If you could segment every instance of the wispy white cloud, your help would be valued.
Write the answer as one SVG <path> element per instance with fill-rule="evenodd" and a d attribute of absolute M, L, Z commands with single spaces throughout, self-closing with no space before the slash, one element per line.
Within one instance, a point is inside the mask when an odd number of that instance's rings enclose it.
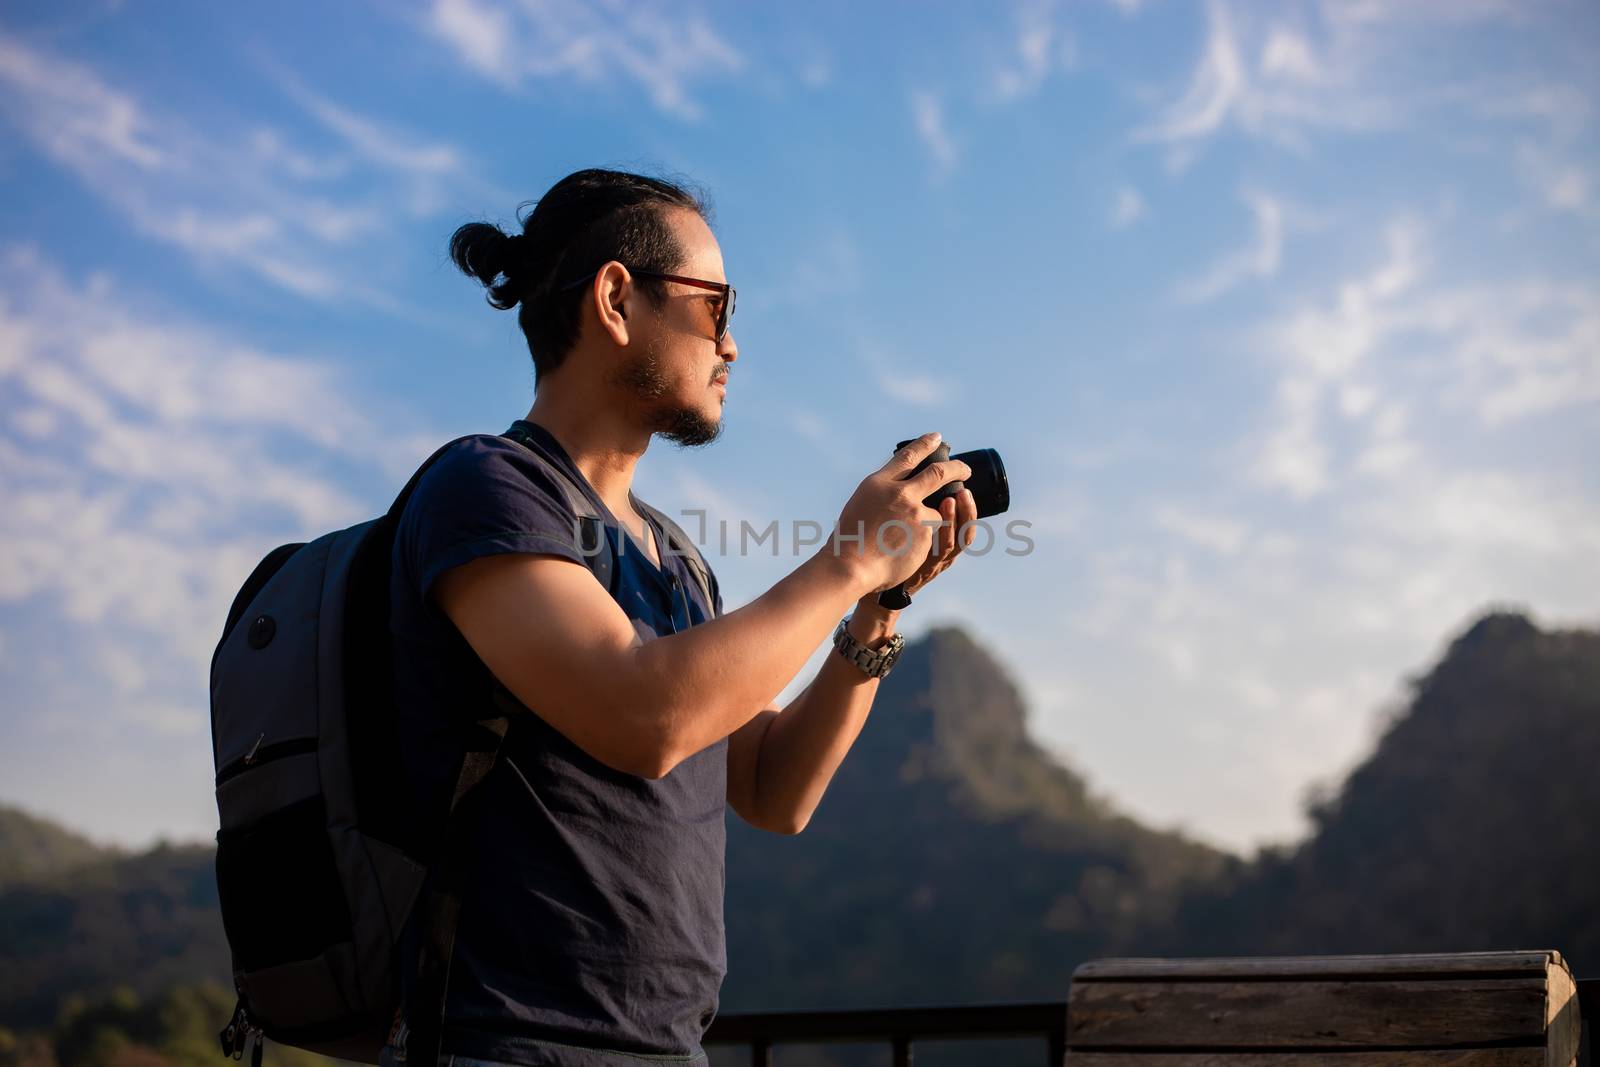
<path fill-rule="evenodd" d="M 1480 469 L 1444 469 L 1430 466 L 1431 478 L 1414 480 L 1357 503 L 1360 521 L 1370 523 L 1381 538 L 1420 554 L 1427 551 L 1466 552 L 1483 571 L 1494 572 L 1488 557 L 1497 552 L 1555 557 L 1594 557 L 1600 549 L 1600 507 L 1573 484 L 1563 487 L 1561 476 L 1530 476 L 1508 470 Z M 1399 591 L 1428 589 L 1433 596 L 1446 593 L 1444 581 L 1424 580 L 1410 586 L 1397 573 Z M 1404 608 L 1403 598 L 1395 607 Z"/>
<path fill-rule="evenodd" d="M 301 538 L 362 519 L 363 501 L 317 469 L 347 453 L 384 456 L 382 423 L 342 399 L 360 393 L 326 364 L 266 354 L 191 323 L 163 320 L 127 310 L 139 302 L 103 276 L 91 280 L 87 295 L 32 249 L 11 246 L 0 257 L 0 334 L 7 356 L 0 368 L 0 399 L 26 417 L 9 423 L 1 440 L 8 460 L 0 468 L 0 496 L 9 502 L 0 521 L 0 601 L 38 598 L 71 621 L 142 628 L 164 644 L 173 661 L 192 669 L 205 662 L 222 613 L 256 557 L 277 542 Z M 395 457 L 380 468 L 384 481 L 393 480 L 413 457 Z M 296 452 L 321 457 L 297 462 L 279 457 Z"/>
<path fill-rule="evenodd" d="M 865 274 L 859 237 L 839 221 L 818 220 L 806 240 L 792 249 L 785 267 L 786 275 L 779 283 L 752 285 L 748 299 L 742 292 L 739 298 L 740 316 L 748 309 L 753 315 L 760 315 L 780 307 L 797 307 L 815 310 L 822 301 L 855 295 L 861 293 Z"/>
<path fill-rule="evenodd" d="M 790 427 L 815 445 L 820 445 L 833 438 L 832 432 L 824 420 L 812 410 L 796 408 L 789 411 L 788 420 Z"/>
<path fill-rule="evenodd" d="M 308 111 L 369 161 L 398 172 L 421 175 L 458 173 L 462 166 L 461 154 L 453 147 L 440 143 L 428 143 L 404 138 L 370 118 L 357 114 L 302 86 L 297 86 L 295 95 L 306 107 Z"/>
<path fill-rule="evenodd" d="M 877 387 L 891 399 L 913 407 L 931 408 L 943 405 L 954 393 L 953 384 L 925 373 L 911 370 L 903 364 L 874 349 L 867 354 Z"/>
<path fill-rule="evenodd" d="M 147 172 L 160 172 L 173 164 L 171 152 L 159 143 L 160 133 L 131 97 L 108 88 L 85 67 L 56 60 L 23 46 L 18 40 L 0 32 L 0 81 L 7 87 L 6 101 L 13 116 L 26 119 L 29 130 L 50 153 L 65 162 L 83 167 L 103 157 L 110 157 Z M 32 114 L 19 114 L 18 102 L 25 102 Z"/>
<path fill-rule="evenodd" d="M 1405 78 L 1414 65 L 1397 60 L 1414 55 L 1419 34 L 1433 35 L 1486 19 L 1516 17 L 1514 7 L 1495 4 L 1370 4 L 1360 0 L 1328 0 L 1304 6 L 1230 4 L 1224 0 L 1207 0 L 1207 36 L 1185 89 L 1133 133 L 1133 141 L 1168 145 L 1174 165 L 1182 167 L 1201 144 L 1223 131 L 1234 130 L 1297 150 L 1306 150 L 1311 132 L 1326 130 L 1371 131 L 1394 127 L 1412 110 L 1459 98 L 1461 87 L 1443 87 Z"/>
<path fill-rule="evenodd" d="M 1485 118 L 1510 120 L 1519 123 L 1535 120 L 1544 125 L 1553 140 L 1564 144 L 1569 143 L 1584 131 L 1592 116 L 1594 104 L 1590 96 L 1575 85 L 1521 81 L 1511 84 L 1499 84 L 1478 90 L 1471 94 L 1472 110 Z"/>
<path fill-rule="evenodd" d="M 478 71 L 513 88 L 518 78 L 512 49 L 516 40 L 510 11 L 497 4 L 470 0 L 437 0 L 429 10 L 429 25 L 433 33 L 458 52 L 462 60 Z"/>
<path fill-rule="evenodd" d="M 1010 43 L 1010 53 L 995 69 L 991 77 L 992 92 L 1003 102 L 1036 93 L 1054 71 L 1074 69 L 1078 61 L 1077 39 L 1057 20 L 1053 4 L 1046 0 L 1032 0 L 1015 11 L 1015 34 Z"/>
<path fill-rule="evenodd" d="M 1208 136 L 1221 127 L 1245 98 L 1247 87 L 1245 67 L 1235 36 L 1229 9 L 1217 0 L 1212 0 L 1208 7 L 1210 30 L 1199 62 L 1183 95 L 1168 107 L 1154 123 L 1136 132 L 1134 139 L 1173 142 Z"/>
<path fill-rule="evenodd" d="M 1497 163 L 1509 157 L 1516 177 L 1535 200 L 1512 211 L 1512 219 L 1543 209 L 1569 214 L 1582 221 L 1594 221 L 1600 214 L 1591 130 L 1594 107 L 1592 96 L 1577 86 L 1548 83 L 1549 72 L 1541 71 L 1511 82 L 1501 78 L 1463 90 L 1469 114 L 1486 130 L 1475 142 L 1478 156 Z M 1508 138 L 1515 146 L 1509 154 L 1505 149 Z"/>
<path fill-rule="evenodd" d="M 1548 208 L 1586 218 L 1600 217 L 1600 206 L 1596 200 L 1596 185 L 1593 173 L 1584 166 L 1575 162 L 1562 151 L 1524 141 L 1516 149 L 1517 174 Z"/>
<path fill-rule="evenodd" d="M 1325 72 L 1321 63 L 1314 54 L 1305 34 L 1282 24 L 1272 27 L 1261 50 L 1259 69 L 1267 78 L 1281 78 L 1289 82 L 1316 83 L 1325 79 Z"/>
<path fill-rule="evenodd" d="M 712 26 L 703 13 L 665 5 L 627 3 L 617 0 L 578 5 L 542 0 L 525 0 L 516 4 L 491 3 L 486 0 L 433 0 L 423 24 L 429 32 L 451 47 L 468 67 L 511 91 L 536 80 L 572 79 L 592 88 L 619 77 L 643 88 L 659 111 L 690 122 L 702 118 L 703 110 L 692 94 L 693 85 L 742 70 L 746 62 L 741 52 Z"/>
<path fill-rule="evenodd" d="M 1391 32 L 1407 25 L 1433 27 L 1480 22 L 1486 20 L 1520 20 L 1527 12 L 1527 5 L 1513 0 L 1418 0 L 1405 4 L 1394 4 L 1381 0 L 1324 0 L 1321 6 L 1323 18 L 1338 32 L 1355 34 L 1360 32 L 1375 33 Z"/>
<path fill-rule="evenodd" d="M 1146 215 L 1147 209 L 1143 198 L 1133 186 L 1124 185 L 1118 189 L 1111 214 L 1111 225 L 1115 228 L 1123 228 L 1134 224 Z"/>
<path fill-rule="evenodd" d="M 395 191 L 391 213 L 396 207 L 409 217 L 422 218 L 438 213 L 451 202 L 452 194 L 466 188 L 499 201 L 510 198 L 472 175 L 465 153 L 450 143 L 417 134 L 357 112 L 314 90 L 289 68 L 275 65 L 269 68 L 278 86 L 335 139 L 353 167 L 361 167 L 364 174 L 377 176 Z M 336 243 L 350 232 L 381 228 L 385 219 L 371 204 L 370 194 L 362 206 L 351 204 L 328 205 L 323 199 L 307 199 L 309 224 L 331 243 Z"/>
<path fill-rule="evenodd" d="M 1600 401 L 1600 288 L 1577 280 L 1520 279 L 1500 284 L 1478 284 L 1440 289 L 1391 316 L 1385 326 L 1390 336 L 1410 332 L 1432 339 L 1451 354 L 1449 372 L 1438 393 L 1443 403 L 1475 413 L 1486 429 Z"/>
<path fill-rule="evenodd" d="M 1368 273 L 1339 283 L 1331 300 L 1294 309 L 1265 328 L 1262 342 L 1279 367 L 1273 419 L 1247 450 L 1256 481 L 1304 500 L 1330 491 L 1340 475 L 1408 485 L 1416 481 L 1426 454 L 1416 437 L 1417 422 L 1438 428 L 1465 413 L 1471 431 L 1486 431 L 1536 415 L 1547 416 L 1600 401 L 1600 291 L 1576 279 L 1520 278 L 1512 280 L 1446 284 L 1430 280 L 1422 227 L 1400 221 L 1387 228 L 1385 258 Z"/>
<path fill-rule="evenodd" d="M 788 426 L 808 442 L 807 447 L 812 453 L 824 458 L 840 470 L 854 470 L 860 460 L 844 442 L 844 436 L 841 430 L 815 411 L 804 407 L 791 407 L 786 415 Z"/>
<path fill-rule="evenodd" d="M 1168 502 L 1155 510 L 1154 519 L 1158 526 L 1177 534 L 1192 544 L 1226 556 L 1235 555 L 1241 550 L 1250 534 L 1249 524 L 1242 519 L 1223 515 L 1202 514 Z"/>
<path fill-rule="evenodd" d="M 373 253 L 392 229 L 391 220 L 372 205 L 392 202 L 417 215 L 436 209 L 440 183 L 469 180 L 457 150 L 447 145 L 405 137 L 287 80 L 284 85 L 333 136 L 333 151 L 305 150 L 276 128 L 257 124 L 203 133 L 188 119 L 154 110 L 129 91 L 113 86 L 89 65 L 36 48 L 0 30 L 0 111 L 39 151 L 72 174 L 140 234 L 178 247 L 206 266 L 228 263 L 297 295 L 326 301 L 353 297 L 387 308 L 394 301 L 367 280 L 383 257 Z"/>
<path fill-rule="evenodd" d="M 832 82 L 834 75 L 833 65 L 827 56 L 817 53 L 803 61 L 799 69 L 799 77 L 802 84 L 811 89 L 823 89 Z"/>
<path fill-rule="evenodd" d="M 1341 387 L 1357 384 L 1359 368 L 1383 337 L 1382 315 L 1385 307 L 1414 283 L 1419 270 L 1419 232 L 1412 223 L 1395 223 L 1387 230 L 1388 257 L 1368 276 L 1341 283 L 1332 308 L 1304 307 L 1267 328 L 1265 344 L 1282 361 L 1283 371 L 1276 386 L 1275 424 L 1253 448 L 1252 475 L 1263 484 L 1281 489 L 1300 499 L 1320 494 L 1330 486 L 1332 455 L 1320 432 L 1326 399 Z M 1345 401 L 1345 414 L 1364 413 L 1372 404 Z"/>
<path fill-rule="evenodd" d="M 1251 210 L 1254 224 L 1254 234 L 1250 245 L 1222 257 L 1202 274 L 1179 284 L 1176 294 L 1180 300 L 1196 303 L 1215 299 L 1248 279 L 1269 279 L 1277 273 L 1281 265 L 1285 223 L 1285 206 L 1276 198 L 1260 193 L 1250 193 L 1245 198 Z"/>
<path fill-rule="evenodd" d="M 911 93 L 910 104 L 914 126 L 917 134 L 932 157 L 939 172 L 948 172 L 957 162 L 957 149 L 947 130 L 942 102 L 938 96 L 927 90 L 916 90 Z"/>

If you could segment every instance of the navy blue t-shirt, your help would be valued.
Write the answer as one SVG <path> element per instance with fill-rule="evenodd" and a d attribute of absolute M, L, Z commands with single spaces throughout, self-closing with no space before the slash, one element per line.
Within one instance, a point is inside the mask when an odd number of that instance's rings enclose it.
<path fill-rule="evenodd" d="M 722 739 L 655 781 L 614 770 L 592 757 L 539 717 L 536 697 L 529 714 L 514 717 L 493 771 L 470 801 L 473 810 L 451 830 L 467 857 L 461 913 L 449 972 L 443 1049 L 460 1055 L 523 1065 L 638 1066 L 640 1055 L 683 1064 L 705 1061 L 700 1041 L 715 1012 L 726 967 L 723 916 L 727 739 Z M 421 479 L 397 526 L 391 591 L 401 749 L 423 838 L 439 831 L 461 755 L 460 728 L 482 714 L 492 681 L 485 665 L 428 595 L 440 574 L 471 559 L 506 552 L 548 554 L 584 565 L 568 496 L 520 444 L 495 435 L 474 435 L 442 455 Z M 721 613 L 720 593 L 707 604 L 683 559 L 664 550 L 665 538 L 651 519 L 659 568 L 610 512 L 552 434 L 532 422 L 517 420 L 543 454 L 564 469 L 605 521 L 605 533 L 618 548 L 614 595 L 644 641 L 667 635 Z"/>

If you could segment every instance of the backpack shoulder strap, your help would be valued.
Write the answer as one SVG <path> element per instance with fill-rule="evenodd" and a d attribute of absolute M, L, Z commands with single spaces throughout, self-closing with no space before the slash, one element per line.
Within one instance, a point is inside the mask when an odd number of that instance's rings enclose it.
<path fill-rule="evenodd" d="M 464 436 L 453 439 L 437 448 L 412 475 L 389 509 L 386 516 L 392 523 L 397 523 L 407 504 L 424 474 L 448 451 L 468 438 Z"/>
<path fill-rule="evenodd" d="M 672 552 L 683 558 L 701 591 L 708 613 L 716 611 L 716 580 L 698 548 L 683 529 L 663 512 L 635 497 L 634 502 L 656 521 L 665 532 Z"/>
<path fill-rule="evenodd" d="M 569 505 L 579 519 L 580 552 L 588 566 L 609 593 L 613 593 L 614 554 L 604 536 L 603 522 L 592 505 L 566 472 L 529 444 L 514 426 L 507 434 L 499 435 L 521 445 L 551 476 L 563 490 Z M 448 442 L 438 448 L 414 473 L 394 501 L 385 517 L 391 529 L 397 528 L 401 515 L 425 473 L 449 450 L 474 435 L 467 435 Z"/>
<path fill-rule="evenodd" d="M 518 445 L 562 488 L 569 506 L 578 519 L 579 549 L 586 563 L 608 593 L 614 595 L 615 553 L 604 531 L 604 521 L 590 500 L 561 465 L 551 460 L 520 427 L 514 425 L 499 436 Z"/>

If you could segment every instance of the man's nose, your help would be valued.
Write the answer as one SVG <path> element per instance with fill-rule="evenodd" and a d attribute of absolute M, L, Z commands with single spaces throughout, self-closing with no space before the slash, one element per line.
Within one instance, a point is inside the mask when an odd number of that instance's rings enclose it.
<path fill-rule="evenodd" d="M 718 354 L 728 363 L 734 362 L 738 357 L 738 348 L 730 328 L 725 335 L 722 343 L 718 348 Z"/>

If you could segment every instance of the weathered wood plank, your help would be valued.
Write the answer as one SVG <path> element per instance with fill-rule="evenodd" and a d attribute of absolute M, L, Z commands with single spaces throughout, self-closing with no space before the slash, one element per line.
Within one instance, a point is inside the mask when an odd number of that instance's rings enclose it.
<path fill-rule="evenodd" d="M 1547 1042 L 1545 1067 L 1571 1067 L 1577 1059 L 1581 1034 L 1581 1016 L 1576 984 L 1567 966 L 1558 958 L 1550 968 L 1547 989 Z"/>
<path fill-rule="evenodd" d="M 1547 980 L 1543 975 L 1525 978 L 1467 980 L 1355 981 L 1225 981 L 1073 982 L 1069 998 L 1068 1046 L 1208 1047 L 1289 1048 L 1303 1046 L 1356 1048 L 1365 1045 L 1420 1048 L 1525 1041 L 1544 1047 L 1547 1021 Z"/>
<path fill-rule="evenodd" d="M 1331 978 L 1343 975 L 1393 975 L 1464 974 L 1474 972 L 1514 972 L 1545 973 L 1552 963 L 1564 965 L 1559 953 L 1552 950 L 1519 950 L 1511 951 L 1454 954 L 1366 955 L 1283 957 L 1160 958 L 1111 958 L 1086 961 L 1073 972 L 1073 980 L 1174 978 L 1322 977 Z"/>
<path fill-rule="evenodd" d="M 1358 1065 L 1376 1067 L 1543 1067 L 1545 1049 L 1515 1048 L 1461 1050 L 1416 1050 L 1372 1052 L 1250 1053 L 1220 1052 L 1165 1053 L 1159 1054 L 1108 1052 L 1069 1052 L 1065 1061 L 1067 1067 L 1354 1067 Z"/>

